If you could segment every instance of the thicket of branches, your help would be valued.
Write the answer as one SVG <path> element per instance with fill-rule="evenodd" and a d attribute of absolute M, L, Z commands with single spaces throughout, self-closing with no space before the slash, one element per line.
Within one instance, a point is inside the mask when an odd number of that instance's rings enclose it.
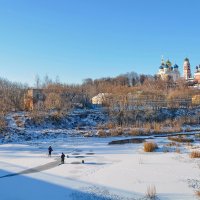
<path fill-rule="evenodd" d="M 158 115 L 159 111 L 164 108 L 171 110 L 175 109 L 184 108 L 188 109 L 192 107 L 192 96 L 196 94 L 200 94 L 198 89 L 191 88 L 186 84 L 185 80 L 181 79 L 175 82 L 172 80 L 163 80 L 156 76 L 140 75 L 135 74 L 137 73 L 129 73 L 113 78 L 104 78 L 95 80 L 89 79 L 84 80 L 83 86 L 87 88 L 87 94 L 91 97 L 99 93 L 109 93 L 103 105 L 108 108 L 108 112 L 111 118 L 116 123 L 121 126 L 125 125 L 136 124 L 140 124 L 141 127 L 144 123 L 161 122 L 167 120 Z M 199 121 L 199 116 L 197 116 L 197 121 Z M 190 120 L 185 118 L 185 122 Z"/>
<path fill-rule="evenodd" d="M 39 110 L 34 111 L 34 113 L 48 112 L 55 109 L 59 113 L 65 113 L 77 106 L 84 108 L 91 106 L 91 98 L 100 93 L 107 93 L 108 95 L 103 105 L 106 107 L 111 119 L 114 119 L 117 124 L 120 125 L 139 123 L 143 121 L 149 122 L 153 121 L 157 121 L 156 114 L 157 110 L 163 108 L 167 108 L 171 109 L 183 107 L 184 108 L 191 108 L 191 100 L 192 96 L 199 93 L 199 91 L 188 86 L 185 81 L 181 79 L 176 82 L 169 80 L 165 81 L 160 79 L 159 77 L 147 75 L 139 75 L 134 72 L 125 74 L 112 78 L 110 77 L 98 79 L 85 79 L 82 84 L 65 84 L 60 82 L 58 77 L 53 81 L 47 76 L 42 79 L 37 75 L 34 88 L 42 89 L 45 97 L 44 100 L 43 108 Z M 18 83 L 14 83 L 4 79 L 0 79 L 0 113 L 1 118 L 7 113 L 11 111 L 20 110 L 24 110 L 24 96 L 29 86 Z M 2 125 L 0 124 L 3 128 L 3 122 Z"/>
<path fill-rule="evenodd" d="M 12 82 L 2 78 L 0 78 L 0 130 L 2 130 L 6 127 L 6 123 L 5 116 L 8 112 L 20 110 L 23 110 L 23 106 L 24 94 L 27 88 L 27 86 L 23 84 L 17 83 Z"/>
<path fill-rule="evenodd" d="M 38 75 L 36 78 L 35 87 L 43 90 L 45 97 L 44 105 L 43 110 L 50 110 L 55 109 L 59 111 L 67 111 L 78 105 L 84 107 L 91 107 L 91 98 L 100 93 L 113 93 L 113 95 L 117 94 L 120 90 L 120 92 L 124 91 L 124 94 L 128 94 L 130 91 L 134 91 L 136 86 L 144 84 L 145 80 L 149 78 L 154 78 L 146 75 L 138 75 L 133 72 L 113 78 L 109 78 L 111 77 L 98 79 L 93 80 L 89 78 L 84 80 L 82 84 L 76 84 L 78 85 L 60 83 L 58 78 L 54 81 L 47 76 L 42 80 Z"/>
<path fill-rule="evenodd" d="M 12 111 L 23 110 L 23 106 L 24 95 L 26 91 L 27 87 L 28 89 L 27 85 L 12 82 L 2 78 L 0 78 L 0 112 L 1 114 L 5 114 L 8 112 Z"/>
<path fill-rule="evenodd" d="M 170 109 L 183 107 L 184 108 L 191 108 L 191 99 L 194 94 L 198 94 L 199 91 L 189 87 L 183 79 L 173 82 L 173 80 L 163 80 L 156 76 L 144 75 L 139 75 L 133 72 L 125 74 L 112 78 L 110 77 L 98 79 L 85 79 L 82 84 L 77 85 L 61 84 L 58 78 L 54 81 L 47 76 L 42 80 L 37 76 L 35 86 L 37 88 L 43 89 L 45 95 L 44 108 L 45 112 L 53 109 L 58 111 L 59 115 L 64 111 L 68 111 L 78 105 L 85 107 L 89 107 L 91 104 L 91 98 L 100 93 L 105 93 L 109 94 L 104 101 L 104 105 L 107 109 L 109 115 L 118 125 L 122 125 L 145 122 L 164 120 L 157 117 L 158 110 L 162 108 L 168 108 Z"/>
<path fill-rule="evenodd" d="M 42 80 L 38 77 L 37 76 L 35 87 L 39 89 L 42 89 L 42 93 L 44 94 L 44 103 L 43 110 L 47 111 L 50 110 L 64 111 L 68 111 L 76 106 L 85 107 L 89 107 L 90 105 L 90 98 L 87 93 L 85 88 L 81 85 L 76 84 L 67 84 L 61 83 L 58 79 L 58 78 L 54 81 L 47 76 Z"/>

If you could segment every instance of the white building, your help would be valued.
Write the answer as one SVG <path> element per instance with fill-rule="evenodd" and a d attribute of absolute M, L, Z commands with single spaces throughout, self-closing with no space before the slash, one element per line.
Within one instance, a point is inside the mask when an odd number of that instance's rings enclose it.
<path fill-rule="evenodd" d="M 168 59 L 165 63 L 163 59 L 162 58 L 161 65 L 159 68 L 159 70 L 157 74 L 157 75 L 163 79 L 164 80 L 168 80 L 172 79 L 174 81 L 178 81 L 176 80 L 180 78 L 180 73 L 178 69 L 179 68 L 177 64 L 176 63 L 173 67 L 172 64 Z"/>
<path fill-rule="evenodd" d="M 105 102 L 107 96 L 108 98 L 109 94 L 107 93 L 99 93 L 99 94 L 93 97 L 92 100 L 92 104 L 97 104 L 102 105 L 103 103 L 104 102 Z"/>
<path fill-rule="evenodd" d="M 192 77 L 191 73 L 190 62 L 188 58 L 185 58 L 184 61 L 183 65 L 183 69 L 184 79 L 187 80 L 191 79 Z"/>

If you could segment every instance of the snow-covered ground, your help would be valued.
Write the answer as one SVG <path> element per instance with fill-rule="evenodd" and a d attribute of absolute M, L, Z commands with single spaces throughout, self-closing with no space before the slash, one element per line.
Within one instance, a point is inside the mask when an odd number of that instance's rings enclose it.
<path fill-rule="evenodd" d="M 155 186 L 158 199 L 164 200 L 170 199 L 175 200 L 196 199 L 195 191 L 200 189 L 200 160 L 189 158 L 188 152 L 193 148 L 199 149 L 198 142 L 192 147 L 184 144 L 180 146 L 181 153 L 175 153 L 173 147 L 169 147 L 169 152 L 163 153 L 163 145 L 170 142 L 165 138 L 158 138 L 154 139 L 158 144 L 159 148 L 157 152 L 151 153 L 144 153 L 142 144 L 107 145 L 111 140 L 123 138 L 95 138 L 73 137 L 69 136 L 64 138 L 53 138 L 48 140 L 30 141 L 25 144 L 0 144 L 0 199 L 5 200 L 45 200 L 43 199 L 53 200 L 57 199 L 62 200 L 77 200 L 81 199 L 86 200 L 99 199 L 97 200 L 120 199 L 146 199 L 145 195 L 149 186 Z M 64 165 L 60 165 L 60 155 L 62 151 L 69 156 Z M 47 156 L 47 149 L 50 144 L 54 150 L 51 158 Z M 82 160 L 84 160 L 85 164 L 81 164 Z"/>
<path fill-rule="evenodd" d="M 0 133 L 0 143 L 8 143 L 30 141 L 41 139 L 57 138 L 57 137 L 61 138 L 67 135 L 89 135 L 89 136 L 97 134 L 97 126 L 104 124 L 108 121 L 108 116 L 104 113 L 104 109 L 100 107 L 90 109 L 74 109 L 64 117 L 58 122 L 49 119 L 47 115 L 42 123 L 36 124 L 33 121 L 30 116 L 30 113 L 22 112 L 16 112 L 10 113 L 6 116 L 6 120 L 8 125 L 6 130 L 2 136 Z"/>
<path fill-rule="evenodd" d="M 151 140 L 157 143 L 159 147 L 157 151 L 152 153 L 145 153 L 143 150 L 143 143 L 137 144 L 108 145 L 109 142 L 129 138 L 124 136 L 118 137 L 103 138 L 93 137 L 83 137 L 83 135 L 97 132 L 96 125 L 106 122 L 106 117 L 99 108 L 92 110 L 76 110 L 69 114 L 68 118 L 58 127 L 48 123 L 44 126 L 39 127 L 29 124 L 29 126 L 24 125 L 27 118 L 25 112 L 17 113 L 12 113 L 7 116 L 8 128 L 7 134 L 0 138 L 0 200 L 53 200 L 57 199 L 62 200 L 77 200 L 81 199 L 86 200 L 143 200 L 147 199 L 146 194 L 149 187 L 156 187 L 156 199 L 167 200 L 184 200 L 197 199 L 195 192 L 200 190 L 200 159 L 192 159 L 188 156 L 191 150 L 200 150 L 200 146 L 197 138 L 192 146 L 187 144 L 175 145 L 169 145 L 170 141 L 165 137 L 142 136 L 148 141 Z M 66 160 L 64 165 L 60 165 L 60 156 L 62 152 L 69 156 Z M 54 149 L 52 157 L 47 157 L 47 149 L 50 144 Z M 77 129 L 79 125 L 84 128 Z M 197 125 L 196 130 L 200 130 Z M 194 135 L 188 136 L 194 138 Z"/>

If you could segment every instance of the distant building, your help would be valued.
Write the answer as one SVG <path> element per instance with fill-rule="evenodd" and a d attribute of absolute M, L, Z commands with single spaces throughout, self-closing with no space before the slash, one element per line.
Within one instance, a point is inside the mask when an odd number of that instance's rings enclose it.
<path fill-rule="evenodd" d="M 183 69 L 184 79 L 187 80 L 188 80 L 192 78 L 191 73 L 190 62 L 188 58 L 185 58 L 184 61 L 183 65 Z"/>
<path fill-rule="evenodd" d="M 34 110 L 41 109 L 44 105 L 44 101 L 45 97 L 43 93 L 43 90 L 41 89 L 28 89 L 27 92 L 24 97 L 24 109 L 27 110 Z"/>
<path fill-rule="evenodd" d="M 196 72 L 194 74 L 194 81 L 199 84 L 200 84 L 200 65 L 198 66 L 196 66 Z"/>
<path fill-rule="evenodd" d="M 92 104 L 101 105 L 105 102 L 107 96 L 108 98 L 109 94 L 107 93 L 99 93 L 99 94 L 93 97 L 92 100 Z"/>
<path fill-rule="evenodd" d="M 169 60 L 166 61 L 166 63 L 162 57 L 161 66 L 160 65 L 159 70 L 157 74 L 157 76 L 164 80 L 170 80 L 170 79 L 174 81 L 177 81 L 180 77 L 180 73 L 178 69 L 179 68 L 177 64 L 176 63 L 173 67 L 172 64 Z"/>
<path fill-rule="evenodd" d="M 183 69 L 184 75 L 184 79 L 185 79 L 189 86 L 199 86 L 200 82 L 200 65 L 198 66 L 196 66 L 196 71 L 194 72 L 194 76 L 192 76 L 190 64 L 190 62 L 188 58 L 185 58 L 184 60 Z"/>
<path fill-rule="evenodd" d="M 179 68 L 177 64 L 175 64 L 172 68 L 172 63 L 168 60 L 167 59 L 166 63 L 162 57 L 161 65 L 157 74 L 157 76 L 162 78 L 164 80 L 170 80 L 177 81 L 180 77 L 180 73 L 178 69 Z M 192 76 L 191 69 L 191 67 L 190 62 L 188 58 L 185 58 L 183 64 L 183 77 L 188 85 L 189 86 L 199 87 L 200 83 L 200 65 L 198 66 L 196 66 L 196 71 L 194 72 L 194 76 Z"/>

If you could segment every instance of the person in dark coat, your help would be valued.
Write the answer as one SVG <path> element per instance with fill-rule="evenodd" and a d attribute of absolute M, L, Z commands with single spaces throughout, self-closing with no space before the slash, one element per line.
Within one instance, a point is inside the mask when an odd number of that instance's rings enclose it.
<path fill-rule="evenodd" d="M 51 146 L 49 146 L 48 151 L 49 152 L 48 156 L 51 157 L 51 154 L 53 150 Z"/>
<path fill-rule="evenodd" d="M 64 164 L 65 156 L 65 155 L 62 151 L 61 158 L 61 164 Z"/>

